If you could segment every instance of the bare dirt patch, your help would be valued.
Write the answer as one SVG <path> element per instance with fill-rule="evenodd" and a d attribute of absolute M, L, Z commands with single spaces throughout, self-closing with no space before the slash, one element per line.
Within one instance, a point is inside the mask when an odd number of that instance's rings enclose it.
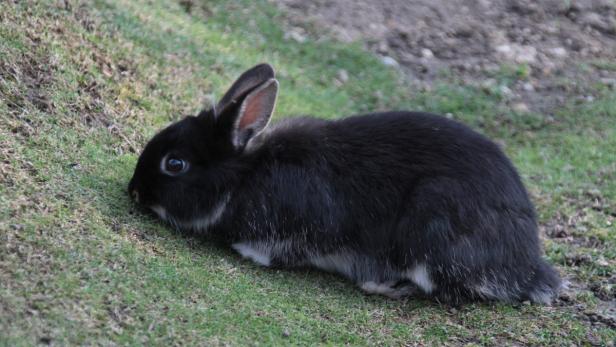
<path fill-rule="evenodd" d="M 442 79 L 444 70 L 452 77 L 470 85 L 491 86 L 495 84 L 494 76 L 503 65 L 522 66 L 520 73 L 524 78 L 503 90 L 509 105 L 516 111 L 534 111 L 549 113 L 574 97 L 581 103 L 592 99 L 596 84 L 602 84 L 609 88 L 616 88 L 616 2 L 609 0 L 446 0 L 384 0 L 380 1 L 360 0 L 321 0 L 313 1 L 291 0 L 273 0 L 288 14 L 291 25 L 288 35 L 292 39 L 301 41 L 307 27 L 325 28 L 341 41 L 361 41 L 369 49 L 382 56 L 384 63 L 400 67 L 419 87 L 428 88 L 437 80 Z"/>

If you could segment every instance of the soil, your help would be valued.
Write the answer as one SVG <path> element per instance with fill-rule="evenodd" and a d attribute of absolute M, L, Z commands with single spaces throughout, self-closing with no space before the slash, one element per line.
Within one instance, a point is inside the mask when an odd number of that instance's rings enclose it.
<path fill-rule="evenodd" d="M 302 40 L 308 27 L 324 28 L 341 41 L 360 41 L 370 50 L 381 56 L 384 63 L 400 67 L 419 88 L 428 88 L 448 70 L 449 76 L 469 85 L 489 86 L 498 82 L 493 78 L 502 65 L 525 66 L 524 78 L 505 89 L 507 101 L 517 111 L 532 111 L 549 114 L 572 98 L 581 102 L 592 100 L 598 83 L 616 89 L 616 1 L 610 0 L 337 0 L 274 0 L 290 18 L 289 38 Z"/>

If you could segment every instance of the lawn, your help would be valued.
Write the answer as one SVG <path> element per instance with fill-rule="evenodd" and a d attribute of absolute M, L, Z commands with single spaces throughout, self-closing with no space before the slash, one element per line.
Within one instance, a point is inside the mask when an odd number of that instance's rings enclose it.
<path fill-rule="evenodd" d="M 616 335 L 614 314 L 616 286 L 616 91 L 598 85 L 593 101 L 571 103 L 551 115 L 512 112 L 506 105 L 498 88 L 488 90 L 460 85 L 450 77 L 429 91 L 418 91 L 396 71 L 356 45 L 341 44 L 313 34 L 304 41 L 285 35 L 285 17 L 267 1 L 234 1 L 94 0 L 90 1 L 2 1 L 0 9 L 0 345 L 69 344 L 132 345 L 136 344 L 237 345 L 376 345 L 523 345 L 613 345 Z M 414 298 L 400 301 L 365 295 L 352 284 L 332 275 L 310 270 L 284 271 L 257 267 L 229 250 L 173 231 L 170 227 L 136 210 L 125 191 L 141 148 L 158 129 L 215 101 L 242 70 L 265 60 L 276 67 L 281 87 L 276 116 L 310 114 L 329 119 L 373 110 L 412 109 L 448 114 L 498 141 L 519 168 L 538 208 L 546 255 L 570 283 L 570 289 L 552 306 L 479 303 L 453 308 Z M 512 73 L 517 67 L 505 67 L 494 76 L 502 86 L 526 76 Z"/>

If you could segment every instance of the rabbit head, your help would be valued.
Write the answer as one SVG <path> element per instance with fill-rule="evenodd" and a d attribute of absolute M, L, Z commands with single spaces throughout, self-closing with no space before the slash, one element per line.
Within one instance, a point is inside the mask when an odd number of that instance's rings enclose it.
<path fill-rule="evenodd" d="M 152 210 L 162 218 L 181 228 L 204 229 L 220 218 L 229 199 L 234 184 L 241 173 L 242 167 L 241 157 L 249 141 L 266 127 L 274 109 L 278 87 L 273 68 L 267 64 L 260 64 L 242 74 L 214 108 L 202 111 L 198 116 L 189 116 L 169 126 L 158 133 L 145 147 L 138 160 L 134 174 L 129 184 L 129 193 L 135 201 Z"/>

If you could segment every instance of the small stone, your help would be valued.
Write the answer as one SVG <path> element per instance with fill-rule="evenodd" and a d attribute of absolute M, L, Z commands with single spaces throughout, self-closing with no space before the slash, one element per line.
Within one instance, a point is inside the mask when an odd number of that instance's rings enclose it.
<path fill-rule="evenodd" d="M 492 78 L 488 78 L 481 82 L 481 87 L 485 89 L 489 89 L 493 88 L 496 84 L 496 80 Z"/>
<path fill-rule="evenodd" d="M 495 73 L 496 72 L 499 70 L 499 65 L 496 64 L 486 63 L 484 69 L 487 72 Z"/>
<path fill-rule="evenodd" d="M 600 80 L 602 84 L 612 87 L 616 87 L 616 78 L 601 78 L 601 80 Z"/>
<path fill-rule="evenodd" d="M 571 302 L 573 298 L 571 297 L 570 293 L 566 292 L 561 292 L 559 296 L 559 300 L 560 299 L 565 302 Z"/>
<path fill-rule="evenodd" d="M 579 17 L 578 21 L 580 24 L 589 26 L 599 30 L 605 30 L 609 29 L 609 25 L 602 18 L 598 13 L 594 12 L 588 12 L 583 15 Z"/>
<path fill-rule="evenodd" d="M 282 334 L 282 336 L 286 338 L 290 337 L 290 331 L 287 329 L 285 329 Z"/>
<path fill-rule="evenodd" d="M 554 226 L 550 233 L 550 236 L 557 238 L 565 238 L 569 236 L 570 236 L 569 232 L 565 227 L 565 226 L 561 224 L 558 224 Z"/>
<path fill-rule="evenodd" d="M 384 65 L 394 67 L 398 67 L 399 65 L 399 63 L 393 58 L 389 56 L 382 56 L 381 59 L 381 61 Z"/>
<path fill-rule="evenodd" d="M 595 321 L 597 320 L 597 316 L 595 312 L 589 309 L 585 309 L 583 313 L 585 314 L 590 321 Z"/>
<path fill-rule="evenodd" d="M 554 71 L 556 67 L 556 65 L 554 62 L 547 60 L 548 61 L 544 61 L 544 64 L 541 70 L 541 72 L 544 76 L 548 76 L 552 74 Z"/>
<path fill-rule="evenodd" d="M 504 44 L 495 47 L 495 50 L 503 59 L 513 61 L 520 63 L 532 63 L 536 61 L 537 51 L 535 47 L 526 45 L 510 44 Z"/>
<path fill-rule="evenodd" d="M 527 113 L 529 112 L 529 108 L 528 105 L 522 102 L 516 102 L 518 103 L 514 103 L 512 106 L 513 111 L 517 113 Z"/>
<path fill-rule="evenodd" d="M 516 55 L 515 60 L 520 63 L 531 63 L 535 61 L 537 52 L 535 47 L 529 46 L 520 46 L 519 50 Z"/>
<path fill-rule="evenodd" d="M 499 87 L 500 92 L 506 97 L 511 97 L 513 95 L 512 90 L 508 87 L 504 85 L 503 85 Z"/>
<path fill-rule="evenodd" d="M 284 38 L 287 39 L 291 39 L 299 43 L 303 43 L 307 41 L 307 37 L 302 33 L 303 29 L 299 28 L 295 29 L 295 28 L 285 33 Z"/>
<path fill-rule="evenodd" d="M 337 71 L 337 78 L 340 82 L 345 83 L 348 81 L 349 77 L 347 70 L 341 69 Z"/>
<path fill-rule="evenodd" d="M 69 166 L 72 169 L 76 170 L 80 170 L 81 168 L 80 164 L 78 163 L 70 163 Z"/>
<path fill-rule="evenodd" d="M 388 43 L 385 41 L 380 41 L 377 47 L 377 52 L 384 54 L 388 52 L 389 48 Z"/>
<path fill-rule="evenodd" d="M 528 82 L 525 82 L 522 86 L 523 90 L 527 91 L 528 92 L 534 92 L 535 90 L 535 88 L 532 83 Z"/>
<path fill-rule="evenodd" d="M 511 46 L 507 44 L 502 44 L 504 45 L 500 45 L 495 48 L 496 52 L 503 54 L 508 54 L 513 51 Z"/>
<path fill-rule="evenodd" d="M 592 261 L 592 257 L 590 255 L 586 254 L 568 254 L 565 256 L 565 260 L 567 264 L 567 265 L 574 266 L 578 266 L 581 264 L 587 264 L 591 262 Z"/>
<path fill-rule="evenodd" d="M 427 59 L 431 58 L 435 57 L 434 56 L 433 52 L 429 49 L 428 48 L 425 48 L 421 49 L 421 55 L 423 58 L 427 58 Z"/>
<path fill-rule="evenodd" d="M 548 51 L 551 55 L 556 57 L 563 58 L 567 56 L 567 50 L 563 47 L 555 47 L 548 50 Z"/>

